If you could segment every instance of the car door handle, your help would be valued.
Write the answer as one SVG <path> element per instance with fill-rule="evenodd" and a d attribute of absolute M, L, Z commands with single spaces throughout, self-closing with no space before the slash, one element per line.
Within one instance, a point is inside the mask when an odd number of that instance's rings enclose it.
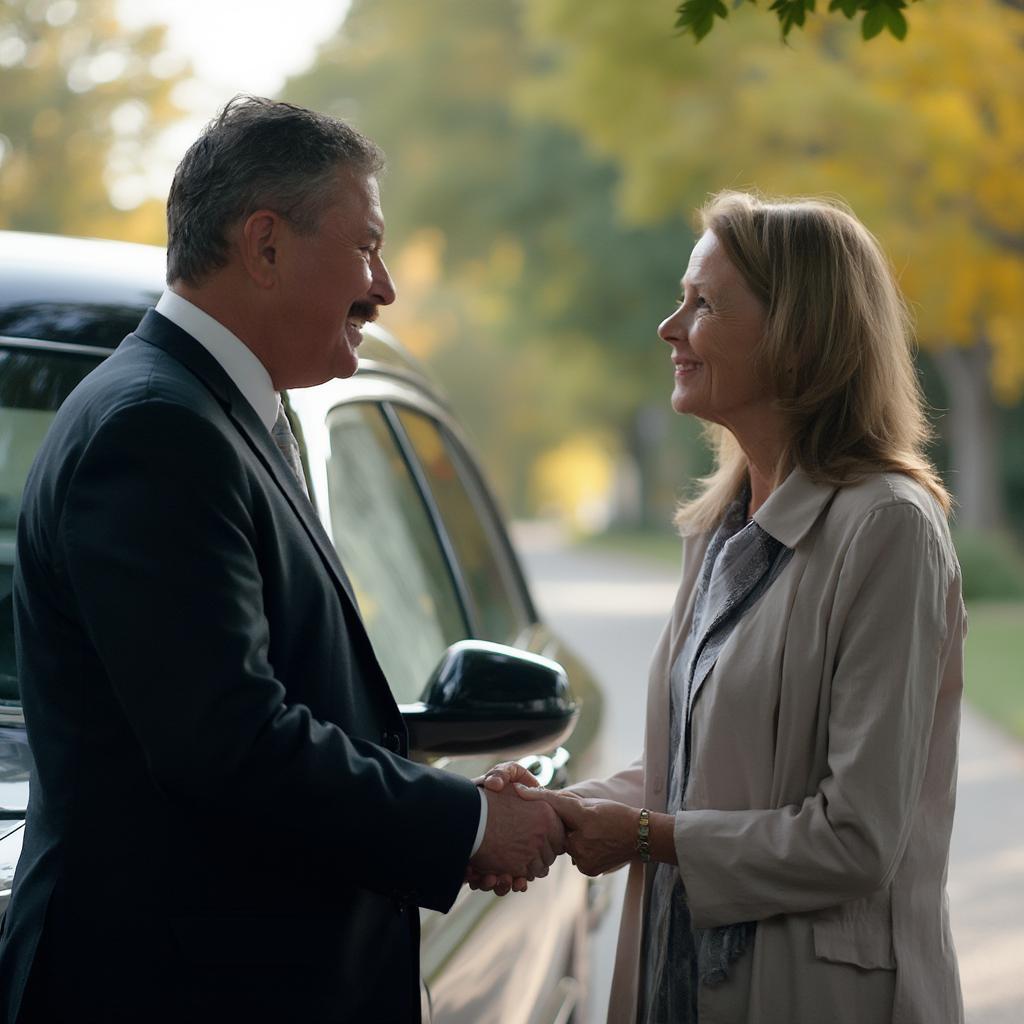
<path fill-rule="evenodd" d="M 518 763 L 533 775 L 537 780 L 540 786 L 550 788 L 563 788 L 568 780 L 567 766 L 570 759 L 570 755 L 566 748 L 559 746 L 551 756 L 534 754 L 519 759 Z"/>

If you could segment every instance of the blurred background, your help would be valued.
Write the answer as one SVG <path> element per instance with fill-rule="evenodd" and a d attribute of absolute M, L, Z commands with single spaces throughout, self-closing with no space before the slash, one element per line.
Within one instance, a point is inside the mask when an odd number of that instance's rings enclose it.
<path fill-rule="evenodd" d="M 680 555 L 669 525 L 675 502 L 710 464 L 696 424 L 670 413 L 671 366 L 655 327 L 671 309 L 693 240 L 692 210 L 723 186 L 842 196 L 881 239 L 918 320 L 919 371 L 936 427 L 933 454 L 959 504 L 955 527 L 971 621 L 968 699 L 995 723 L 1015 770 L 1015 793 L 1024 774 L 1015 738 L 1024 739 L 1024 8 L 1022 0 L 928 0 L 908 6 L 906 40 L 884 33 L 865 43 L 856 24 L 820 9 L 783 42 L 768 4 L 741 4 L 699 44 L 675 30 L 677 0 L 638 3 L 561 0 L 359 0 L 347 3 L 192 0 L 0 0 L 0 228 L 164 243 L 163 202 L 177 160 L 208 119 L 237 91 L 276 96 L 346 117 L 382 145 L 390 161 L 383 185 L 388 260 L 400 293 L 382 322 L 434 370 L 469 428 L 507 512 L 520 519 L 544 520 L 577 549 L 646 564 L 669 580 Z M 1009 844 L 1007 884 L 1024 890 L 1024 835 Z"/>

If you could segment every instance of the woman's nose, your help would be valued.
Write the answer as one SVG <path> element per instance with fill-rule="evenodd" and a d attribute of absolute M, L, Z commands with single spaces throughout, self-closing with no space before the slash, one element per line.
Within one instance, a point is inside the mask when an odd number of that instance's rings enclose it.
<path fill-rule="evenodd" d="M 684 318 L 682 314 L 682 306 L 661 322 L 658 328 L 658 336 L 664 341 L 670 344 L 676 343 L 681 339 L 685 332 L 685 327 Z"/>

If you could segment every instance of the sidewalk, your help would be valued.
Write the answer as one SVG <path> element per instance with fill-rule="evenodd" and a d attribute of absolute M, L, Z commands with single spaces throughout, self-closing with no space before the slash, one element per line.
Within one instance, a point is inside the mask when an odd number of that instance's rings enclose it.
<path fill-rule="evenodd" d="M 1024 1019 L 1024 746 L 980 716 L 965 703 L 962 727 L 957 809 L 953 835 L 948 888 L 954 937 L 959 957 L 968 1024 L 1020 1024 Z"/>
<path fill-rule="evenodd" d="M 1024 1020 L 1024 746 L 964 704 L 957 809 L 954 825 L 948 886 L 954 939 L 958 951 L 968 1024 L 1022 1024 Z M 604 741 L 610 770 L 632 759 L 642 741 L 644 701 L 636 696 L 644 681 L 646 664 L 674 595 L 676 572 L 636 560 L 568 547 L 561 532 L 549 524 L 517 524 L 517 539 L 526 559 L 538 601 L 562 636 L 599 669 L 607 702 Z M 604 1019 L 624 876 L 615 878 L 613 908 L 595 938 L 592 995 L 595 1022 Z"/>

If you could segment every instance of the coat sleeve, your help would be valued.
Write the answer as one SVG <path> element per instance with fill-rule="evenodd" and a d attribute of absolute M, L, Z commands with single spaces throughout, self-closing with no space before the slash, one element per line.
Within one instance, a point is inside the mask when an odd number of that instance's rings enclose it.
<path fill-rule="evenodd" d="M 912 825 L 929 754 L 933 720 L 947 653 L 947 619 L 961 606 L 955 562 L 924 513 L 910 504 L 891 504 L 870 512 L 858 527 L 843 562 L 830 619 L 829 631 L 838 630 L 828 713 L 828 774 L 802 803 L 775 809 L 682 811 L 676 816 L 675 835 L 678 859 L 695 925 L 705 927 L 766 918 L 775 914 L 811 911 L 863 896 L 888 884 L 900 863 Z"/>
<path fill-rule="evenodd" d="M 643 754 L 625 768 L 603 779 L 594 779 L 582 781 L 568 788 L 568 791 L 585 798 L 595 798 L 608 799 L 638 807 L 643 804 L 645 771 Z"/>
<path fill-rule="evenodd" d="M 89 442 L 68 483 L 59 524 L 56 555 L 89 638 L 156 783 L 171 801 L 199 813 L 229 813 L 235 820 L 259 819 L 272 806 L 279 835 L 335 865 L 355 884 L 384 893 L 404 892 L 424 905 L 446 910 L 458 892 L 479 819 L 481 801 L 469 780 L 416 764 L 313 716 L 305 705 L 287 703 L 286 691 L 268 660 L 269 628 L 263 607 L 259 546 L 251 515 L 251 478 L 228 439 L 211 423 L 185 407 L 151 399 L 122 409 L 107 418 Z"/>

